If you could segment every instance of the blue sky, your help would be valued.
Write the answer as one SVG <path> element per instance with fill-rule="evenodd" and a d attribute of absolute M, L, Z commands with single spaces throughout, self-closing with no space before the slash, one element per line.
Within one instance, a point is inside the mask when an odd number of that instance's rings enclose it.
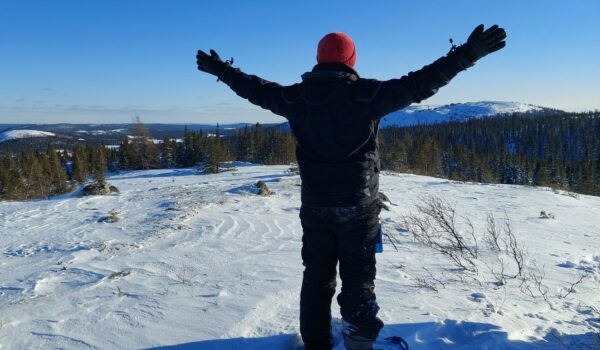
<path fill-rule="evenodd" d="M 196 71 L 195 51 L 214 49 L 224 57 L 234 57 L 236 66 L 245 71 L 282 84 L 293 84 L 315 64 L 316 44 L 324 34 L 334 31 L 347 32 L 357 45 L 357 70 L 364 77 L 383 79 L 398 77 L 433 61 L 449 51 L 448 37 L 463 43 L 477 24 L 501 24 L 508 33 L 507 48 L 482 60 L 424 103 L 433 104 L 487 100 L 517 101 L 574 111 L 600 109 L 600 0 L 590 0 L 418 1 L 235 1 L 202 1 L 162 0 L 150 1 L 0 0 L 0 123 L 109 122 L 129 122 L 137 114 L 146 122 L 202 123 L 209 122 L 274 122 L 282 119 L 239 98 L 222 83 L 216 83 L 213 77 Z"/>

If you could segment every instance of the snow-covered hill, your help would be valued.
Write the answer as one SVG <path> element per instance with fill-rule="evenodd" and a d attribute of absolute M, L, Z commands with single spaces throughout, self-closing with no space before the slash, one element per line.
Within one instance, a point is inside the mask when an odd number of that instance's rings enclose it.
<path fill-rule="evenodd" d="M 238 163 L 238 171 L 203 176 L 192 169 L 176 169 L 126 172 L 108 177 L 121 191 L 120 195 L 78 198 L 70 195 L 47 200 L 0 203 L 0 349 L 120 349 L 281 350 L 298 348 L 298 298 L 303 269 L 300 256 L 302 230 L 299 221 L 299 177 L 285 175 L 286 166 L 253 166 Z M 377 295 L 385 325 L 381 337 L 396 335 L 406 338 L 413 350 L 564 349 L 563 344 L 587 344 L 600 329 L 600 319 L 593 307 L 599 307 L 600 251 L 600 197 L 572 196 L 545 188 L 459 183 L 435 178 L 401 174 L 383 174 L 380 187 L 397 205 L 382 214 L 383 230 L 397 239 L 398 252 L 386 239 L 383 253 L 378 255 Z M 457 217 L 468 216 L 480 236 L 489 211 L 498 218 L 510 217 L 516 237 L 525 249 L 527 262 L 544 267 L 543 286 L 547 286 L 552 308 L 540 297 L 533 298 L 522 292 L 515 280 L 501 287 L 486 276 L 462 279 L 449 260 L 412 239 L 401 218 L 415 209 L 415 201 L 434 194 L 456 203 Z M 255 196 L 253 184 L 258 180 L 265 181 L 275 193 L 272 197 Z M 334 305 L 335 350 L 341 350 L 339 310 Z M 539 219 L 540 210 L 554 213 L 555 219 Z M 555 297 L 566 294 L 579 275 L 584 277 L 565 298 Z M 120 218 L 116 223 L 102 222 L 108 214 Z M 438 292 L 422 286 L 425 280 L 437 286 Z M 492 256 L 481 243 L 482 256 Z"/>
<path fill-rule="evenodd" d="M 420 105 L 410 106 L 400 111 L 392 113 L 383 118 L 380 123 L 380 127 L 399 126 L 407 126 L 423 124 L 434 124 L 449 121 L 459 121 L 488 116 L 492 116 L 510 113 L 520 113 L 540 111 L 542 107 L 516 102 L 484 101 L 479 102 L 459 103 L 439 106 L 431 105 Z"/>
<path fill-rule="evenodd" d="M 44 131 L 36 130 L 28 130 L 24 129 L 22 130 L 11 130 L 0 132 L 0 142 L 11 140 L 21 139 L 25 138 L 44 137 L 50 137 L 57 136 L 53 133 Z"/>

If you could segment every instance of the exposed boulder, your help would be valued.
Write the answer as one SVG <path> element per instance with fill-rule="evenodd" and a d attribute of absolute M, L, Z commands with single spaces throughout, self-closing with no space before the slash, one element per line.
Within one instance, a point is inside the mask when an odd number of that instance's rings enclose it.
<path fill-rule="evenodd" d="M 267 187 L 266 183 L 262 181 L 258 181 L 256 184 L 256 188 L 257 186 L 259 190 L 258 194 L 262 196 L 269 196 L 272 194 L 271 190 Z"/>
<path fill-rule="evenodd" d="M 553 213 L 544 211 L 542 210 L 540 213 L 540 218 L 543 219 L 554 219 L 555 217 L 555 215 Z"/>
<path fill-rule="evenodd" d="M 99 224 L 100 223 L 104 222 L 109 223 L 114 223 L 120 221 L 120 218 L 115 214 L 117 213 L 114 213 L 107 216 L 104 216 L 98 219 Z"/>
<path fill-rule="evenodd" d="M 116 187 L 105 182 L 101 183 L 96 182 L 91 184 L 87 185 L 82 189 L 81 194 L 82 196 L 101 195 L 110 195 L 114 193 L 119 193 L 119 191 Z"/>
<path fill-rule="evenodd" d="M 291 166 L 284 172 L 288 175 L 300 175 L 300 172 L 298 166 L 294 165 Z"/>

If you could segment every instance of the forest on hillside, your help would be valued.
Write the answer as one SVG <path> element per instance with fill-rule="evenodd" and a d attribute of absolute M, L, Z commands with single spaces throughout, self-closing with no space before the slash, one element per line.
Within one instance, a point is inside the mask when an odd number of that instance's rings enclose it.
<path fill-rule="evenodd" d="M 557 111 L 544 111 L 539 113 L 513 114 L 494 118 L 472 119 L 468 121 L 406 127 L 391 127 L 379 130 L 381 169 L 447 178 L 452 180 L 542 186 L 548 186 L 584 194 L 600 195 L 600 112 L 572 113 Z M 31 148 L 18 153 L 7 153 L 0 156 L 0 199 L 13 200 L 43 198 L 71 191 L 78 185 L 91 181 L 103 181 L 105 171 L 201 166 L 204 172 L 219 172 L 221 163 L 234 160 L 266 164 L 291 164 L 295 162 L 295 139 L 291 133 L 259 125 L 238 129 L 235 135 L 222 136 L 217 126 L 216 134 L 204 134 L 200 131 L 184 131 L 183 143 L 166 136 L 159 145 L 151 141 L 152 137 L 140 121 L 135 124 L 133 137 L 124 139 L 118 148 L 77 144 L 71 149 L 55 150 L 50 144 L 44 153 Z"/>
<path fill-rule="evenodd" d="M 558 111 L 544 111 L 538 113 L 514 114 L 503 117 L 472 119 L 468 121 L 398 128 L 387 128 L 380 131 L 382 167 L 389 170 L 448 178 L 454 180 L 494 183 L 547 186 L 563 189 L 585 194 L 600 195 L 600 112 L 580 113 L 569 113 Z"/>

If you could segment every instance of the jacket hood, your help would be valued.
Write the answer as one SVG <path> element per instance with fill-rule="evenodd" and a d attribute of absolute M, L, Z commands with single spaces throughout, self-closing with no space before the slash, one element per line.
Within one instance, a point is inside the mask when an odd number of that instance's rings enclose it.
<path fill-rule="evenodd" d="M 342 63 L 321 63 L 314 66 L 311 72 L 307 72 L 302 75 L 302 79 L 304 88 L 302 95 L 306 102 L 313 105 L 322 105 L 340 98 L 346 94 L 351 85 L 359 79 L 358 73 L 351 67 Z"/>

